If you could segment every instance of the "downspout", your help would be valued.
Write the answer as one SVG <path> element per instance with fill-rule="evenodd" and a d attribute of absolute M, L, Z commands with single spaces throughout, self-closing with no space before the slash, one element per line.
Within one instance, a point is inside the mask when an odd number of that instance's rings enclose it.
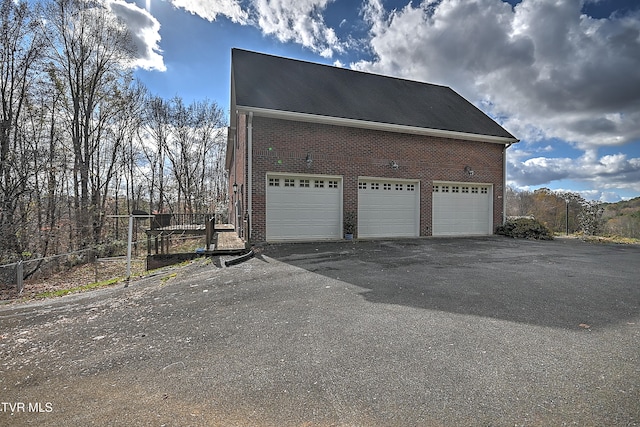
<path fill-rule="evenodd" d="M 236 191 L 232 191 L 232 201 L 233 199 L 232 207 L 233 221 L 235 230 L 238 236 L 241 236 L 241 230 L 238 211 L 238 195 Z M 237 160 L 238 134 L 237 129 L 238 125 L 237 116 L 237 111 L 236 113 L 236 119 L 233 146 L 233 162 L 234 168 L 233 185 L 236 185 L 237 181 L 237 175 L 238 165 Z"/>
<path fill-rule="evenodd" d="M 506 143 L 503 152 L 503 213 L 502 224 L 504 225 L 506 222 L 506 216 L 507 218 L 506 211 L 507 205 L 506 196 L 507 190 L 506 186 L 507 168 L 507 149 L 514 143 Z"/>
<path fill-rule="evenodd" d="M 248 241 L 251 242 L 252 240 L 252 172 L 252 130 L 253 112 L 249 112 L 247 128 L 247 156 L 248 160 L 247 167 L 247 202 L 248 224 Z"/>

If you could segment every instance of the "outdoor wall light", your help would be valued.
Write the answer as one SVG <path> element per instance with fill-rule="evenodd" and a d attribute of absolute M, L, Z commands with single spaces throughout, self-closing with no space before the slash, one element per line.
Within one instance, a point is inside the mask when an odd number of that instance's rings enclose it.
<path fill-rule="evenodd" d="M 397 170 L 399 169 L 399 165 L 395 160 L 391 160 L 393 161 L 390 161 L 389 165 L 393 170 Z"/>
<path fill-rule="evenodd" d="M 233 193 L 236 194 L 237 194 L 238 188 L 238 187 L 237 183 L 234 183 L 232 187 L 233 189 Z"/>
<path fill-rule="evenodd" d="M 468 176 L 474 176 L 475 172 L 476 171 L 472 170 L 470 166 L 465 166 L 464 171 Z"/>
<path fill-rule="evenodd" d="M 310 153 L 307 153 L 305 160 L 307 167 L 311 167 L 313 160 Z"/>

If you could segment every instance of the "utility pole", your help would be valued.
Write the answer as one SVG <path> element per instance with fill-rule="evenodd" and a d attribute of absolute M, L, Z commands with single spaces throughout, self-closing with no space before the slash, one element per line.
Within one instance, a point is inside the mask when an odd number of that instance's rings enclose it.
<path fill-rule="evenodd" d="M 569 198 L 565 199 L 566 205 L 566 234 L 568 237 L 569 233 Z"/>

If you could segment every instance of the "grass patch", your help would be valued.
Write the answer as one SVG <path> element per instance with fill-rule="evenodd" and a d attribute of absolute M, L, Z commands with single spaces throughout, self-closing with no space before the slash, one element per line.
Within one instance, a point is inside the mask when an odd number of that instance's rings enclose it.
<path fill-rule="evenodd" d="M 52 291 L 48 291 L 40 293 L 35 295 L 35 298 L 43 298 L 58 297 L 73 293 L 96 289 L 112 285 L 121 281 L 121 278 L 115 278 L 107 280 L 98 282 L 92 283 L 71 288 Z"/>
<path fill-rule="evenodd" d="M 175 272 L 161 278 L 161 285 L 165 285 L 169 280 L 176 277 L 177 276 L 177 272 Z"/>
<path fill-rule="evenodd" d="M 586 242 L 591 243 L 603 243 L 624 244 L 640 244 L 640 239 L 632 238 L 617 236 L 585 236 L 580 237 Z"/>

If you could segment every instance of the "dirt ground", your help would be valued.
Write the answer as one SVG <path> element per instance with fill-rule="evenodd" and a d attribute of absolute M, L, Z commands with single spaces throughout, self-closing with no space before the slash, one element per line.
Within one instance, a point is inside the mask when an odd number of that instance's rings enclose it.
<path fill-rule="evenodd" d="M 0 284 L 0 303 L 5 303 L 28 300 L 37 298 L 45 292 L 49 292 L 75 288 L 98 282 L 106 281 L 116 278 L 124 278 L 126 274 L 126 257 L 117 257 L 115 258 L 101 258 L 94 263 L 76 266 L 70 269 L 53 274 L 49 277 L 45 278 L 29 279 L 24 282 L 24 288 L 22 294 L 18 292 L 15 284 Z M 215 248 L 220 249 L 242 249 L 246 246 L 243 241 L 239 239 L 235 232 L 223 232 L 216 235 Z M 145 256 L 139 256 L 132 260 L 131 270 L 132 277 L 141 276 L 145 271 Z M 183 250 L 192 251 L 200 242 L 188 242 L 184 245 L 172 248 L 172 252 Z"/>
<path fill-rule="evenodd" d="M 126 276 L 126 257 L 121 257 L 99 259 L 93 263 L 75 266 L 70 269 L 56 273 L 47 278 L 29 279 L 24 281 L 24 288 L 22 294 L 18 292 L 15 284 L 0 284 L 0 303 L 12 302 L 33 299 L 46 292 L 77 288 L 89 284 Z M 145 257 L 139 257 L 132 260 L 131 273 L 133 277 L 141 275 L 145 270 Z"/>

